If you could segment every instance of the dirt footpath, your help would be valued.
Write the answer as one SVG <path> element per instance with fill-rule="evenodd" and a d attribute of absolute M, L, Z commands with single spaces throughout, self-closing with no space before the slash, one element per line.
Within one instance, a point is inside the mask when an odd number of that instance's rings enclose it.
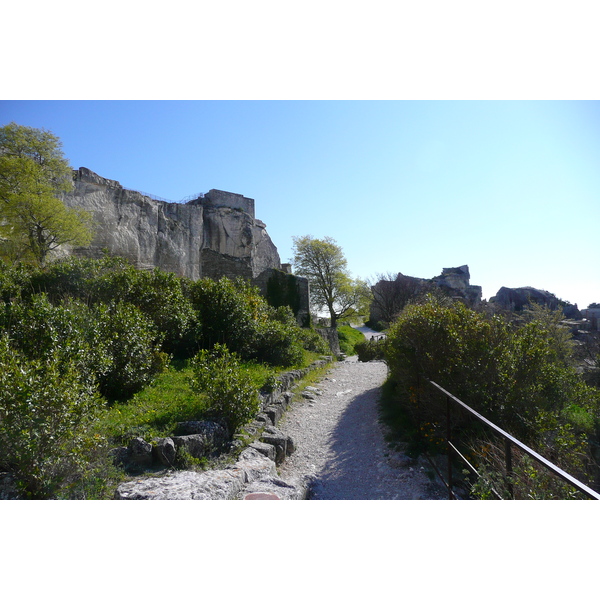
<path fill-rule="evenodd" d="M 425 462 L 412 460 L 400 452 L 390 450 L 384 438 L 384 430 L 378 419 L 377 403 L 381 386 L 387 375 L 387 366 L 381 361 L 362 363 L 353 357 L 335 364 L 326 377 L 308 391 L 308 397 L 292 404 L 278 425 L 278 429 L 291 436 L 295 443 L 296 450 L 278 469 L 281 478 L 291 483 L 309 480 L 311 492 L 309 498 L 318 500 L 369 499 L 446 499 L 445 489 L 434 479 Z"/>

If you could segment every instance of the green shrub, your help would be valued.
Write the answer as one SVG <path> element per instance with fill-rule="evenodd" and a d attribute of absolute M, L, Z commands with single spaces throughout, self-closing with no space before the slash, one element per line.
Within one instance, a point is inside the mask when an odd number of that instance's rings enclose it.
<path fill-rule="evenodd" d="M 28 286 L 24 290 L 24 294 L 33 294 L 42 293 L 46 294 L 52 303 L 56 304 L 66 298 L 73 298 L 88 302 L 98 301 L 94 293 L 94 281 L 111 271 L 127 269 L 129 265 L 124 258 L 106 256 L 100 259 L 70 257 L 55 261 L 43 268 L 39 268 L 31 273 Z"/>
<path fill-rule="evenodd" d="M 188 293 L 202 325 L 201 342 L 203 349 L 211 349 L 217 344 L 225 345 L 244 360 L 257 360 L 276 366 L 294 366 L 303 360 L 303 348 L 312 351 L 316 349 L 323 350 L 323 344 L 319 343 L 311 333 L 302 333 L 302 329 L 297 325 L 291 309 L 287 306 L 275 308 L 269 306 L 256 288 L 242 279 L 232 280 L 224 277 L 218 281 L 202 279 L 188 285 Z"/>
<path fill-rule="evenodd" d="M 331 350 L 328 344 L 320 334 L 313 329 L 301 328 L 298 332 L 299 339 L 304 349 L 310 352 L 322 355 L 331 355 Z"/>
<path fill-rule="evenodd" d="M 226 346 L 216 343 L 211 351 L 201 350 L 192 361 L 193 374 L 192 383 L 192 388 L 196 393 L 206 394 L 208 401 L 208 410 L 214 417 L 225 421 L 231 433 L 252 420 L 260 408 L 260 398 L 250 376 L 241 368 L 238 356 L 234 353 L 230 353 Z"/>
<path fill-rule="evenodd" d="M 135 306 L 151 320 L 162 337 L 162 347 L 164 351 L 183 357 L 198 349 L 197 342 L 198 325 L 192 303 L 184 296 L 180 279 L 172 273 L 163 272 L 157 268 L 151 271 L 138 270 L 131 266 L 122 267 L 116 270 L 110 271 L 95 279 L 90 283 L 93 301 L 107 304 L 114 302 L 125 302 Z"/>
<path fill-rule="evenodd" d="M 385 340 L 375 340 L 372 339 L 359 342 L 355 345 L 355 350 L 358 356 L 358 360 L 361 362 L 368 362 L 374 360 L 383 360 L 385 357 Z"/>
<path fill-rule="evenodd" d="M 88 429 L 102 404 L 93 386 L 81 379 L 75 366 L 59 362 L 53 358 L 28 360 L 11 347 L 7 337 L 3 336 L 0 340 L 0 459 L 0 466 L 13 474 L 23 495 L 29 498 L 54 498 L 66 482 L 76 480 L 81 473 L 85 471 L 92 455 L 102 440 L 89 434 Z"/>
<path fill-rule="evenodd" d="M 101 351 L 100 333 L 96 316 L 88 306 L 75 300 L 66 300 L 55 306 L 50 302 L 45 294 L 35 294 L 26 301 L 14 302 L 5 305 L 0 313 L 0 330 L 9 336 L 12 346 L 24 354 L 29 360 L 51 358 L 59 362 L 67 362 L 76 366 L 81 374 L 91 382 L 95 381 L 96 374 L 107 366 Z"/>
<path fill-rule="evenodd" d="M 59 363 L 74 365 L 90 384 L 97 383 L 102 394 L 110 401 L 127 399 L 146 385 L 164 368 L 167 356 L 160 352 L 161 337 L 152 322 L 135 306 L 123 303 L 90 307 L 80 302 L 67 299 L 55 307 L 44 294 L 37 294 L 30 297 L 29 301 L 6 305 L 0 317 L 0 328 L 9 335 L 12 345 L 30 359 L 51 358 Z"/>
<path fill-rule="evenodd" d="M 257 360 L 263 361 L 271 365 L 277 366 L 290 367 L 296 365 L 302 361 L 303 355 L 303 349 L 296 331 L 300 328 L 285 325 L 276 321 L 263 323 L 258 327 L 253 352 Z"/>
<path fill-rule="evenodd" d="M 161 338 L 152 322 L 135 306 L 125 303 L 118 303 L 108 306 L 100 305 L 96 308 L 99 325 L 101 350 L 104 360 L 105 368 L 96 374 L 101 392 L 110 401 L 127 399 L 147 385 L 165 368 L 168 358 L 160 349 Z"/>
<path fill-rule="evenodd" d="M 412 416 L 419 429 L 423 423 L 436 427 L 445 421 L 445 400 L 426 380 L 433 380 L 480 413 L 569 472 L 580 473 L 584 463 L 592 470 L 593 461 L 589 443 L 582 463 L 581 440 L 590 436 L 600 408 L 600 394 L 583 381 L 569 364 L 568 346 L 563 338 L 563 332 L 551 326 L 546 318 L 534 319 L 516 328 L 500 317 L 487 317 L 460 304 L 451 305 L 432 300 L 423 304 L 408 306 L 390 329 L 385 347 L 390 376 L 397 386 L 398 399 Z M 453 414 L 453 433 L 472 443 L 480 433 L 463 411 L 455 410 Z"/>
<path fill-rule="evenodd" d="M 197 351 L 197 332 L 198 326 L 191 303 L 184 295 L 182 280 L 172 273 L 167 273 L 157 269 L 150 271 L 136 269 L 123 258 L 115 257 L 105 257 L 101 259 L 87 259 L 72 257 L 53 263 L 44 269 L 39 269 L 31 275 L 26 293 L 44 293 L 53 304 L 59 304 L 64 298 L 74 298 L 89 304 L 107 304 L 119 302 L 126 302 L 139 308 L 154 324 L 163 337 L 163 351 L 181 356 L 188 356 Z"/>
<path fill-rule="evenodd" d="M 202 349 L 210 349 L 216 344 L 225 344 L 231 351 L 239 354 L 244 358 L 250 358 L 256 341 L 257 329 L 257 322 L 268 320 L 268 306 L 257 290 L 241 279 L 234 281 L 224 277 L 217 281 L 206 279 L 200 279 L 188 285 L 188 292 L 193 306 L 197 313 L 199 322 L 202 323 L 201 340 Z"/>

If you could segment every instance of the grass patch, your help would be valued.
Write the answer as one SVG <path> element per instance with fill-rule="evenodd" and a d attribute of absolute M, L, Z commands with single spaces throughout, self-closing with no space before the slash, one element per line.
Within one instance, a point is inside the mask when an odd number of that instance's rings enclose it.
<path fill-rule="evenodd" d="M 203 419 L 209 407 L 205 394 L 195 394 L 190 387 L 190 378 L 193 373 L 188 360 L 174 360 L 164 372 L 160 374 L 152 384 L 136 394 L 127 403 L 116 403 L 104 410 L 97 421 L 95 429 L 99 434 L 107 438 L 111 445 L 127 445 L 133 437 L 142 437 L 149 441 L 155 437 L 165 437 L 172 433 L 177 423 L 182 421 Z M 250 376 L 253 386 L 258 390 L 268 386 L 278 374 L 289 370 L 289 368 L 271 366 L 252 361 L 241 364 L 241 369 Z M 321 356 L 305 350 L 302 362 L 294 368 L 305 368 Z"/>
<path fill-rule="evenodd" d="M 340 347 L 340 351 L 348 356 L 354 355 L 356 354 L 355 345 L 366 340 L 364 334 L 356 329 L 348 325 L 339 325 L 337 329 Z"/>
<path fill-rule="evenodd" d="M 198 420 L 207 408 L 206 398 L 200 394 L 193 394 L 188 381 L 192 371 L 186 361 L 179 361 L 171 364 L 154 382 L 125 403 L 117 403 L 106 409 L 99 419 L 97 425 L 99 432 L 107 437 L 113 444 L 127 444 L 131 438 L 140 436 L 149 439 L 153 437 L 163 437 L 172 431 L 178 421 Z"/>

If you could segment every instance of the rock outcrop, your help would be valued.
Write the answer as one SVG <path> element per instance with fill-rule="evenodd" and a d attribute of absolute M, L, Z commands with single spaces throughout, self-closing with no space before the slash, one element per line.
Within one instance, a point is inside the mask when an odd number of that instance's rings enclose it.
<path fill-rule="evenodd" d="M 567 319 L 581 319 L 582 315 L 577 306 L 561 301 L 553 294 L 547 291 L 529 287 L 511 288 L 501 287 L 495 296 L 490 298 L 490 302 L 505 310 L 516 311 L 520 311 L 534 303 L 547 307 L 552 310 L 562 309 Z"/>
<path fill-rule="evenodd" d="M 439 276 L 430 279 L 426 279 L 409 276 L 398 273 L 395 279 L 381 280 L 371 287 L 374 297 L 370 310 L 369 322 L 375 325 L 380 322 L 387 323 L 391 322 L 409 301 L 426 292 L 434 286 L 439 288 L 451 297 L 459 299 L 472 308 L 481 302 L 482 296 L 482 286 L 471 285 L 469 269 L 467 265 L 454 268 L 444 268 Z"/>
<path fill-rule="evenodd" d="M 469 306 L 474 306 L 481 302 L 482 296 L 482 286 L 470 285 L 470 276 L 468 264 L 454 268 L 444 268 L 441 275 L 435 277 L 431 281 L 451 296 L 465 300 Z"/>
<path fill-rule="evenodd" d="M 277 250 L 266 231 L 266 225 L 254 217 L 254 200 L 238 194 L 214 190 L 186 203 L 178 203 L 156 200 L 135 191 L 125 189 L 116 181 L 104 178 L 84 167 L 74 172 L 74 191 L 61 196 L 67 206 L 83 208 L 93 214 L 95 225 L 95 236 L 90 248 L 73 250 L 75 254 L 97 258 L 105 248 L 112 254 L 125 257 L 137 267 L 144 269 L 160 268 L 194 280 L 203 277 L 240 276 L 253 280 L 267 269 L 282 269 Z"/>
<path fill-rule="evenodd" d="M 245 485 L 265 478 L 269 479 L 277 477 L 275 463 L 253 448 L 247 448 L 242 452 L 238 461 L 230 467 L 225 469 L 202 472 L 186 471 L 177 471 L 162 477 L 153 477 L 129 482 L 119 485 L 115 494 L 115 499 L 122 500 L 228 500 L 235 499 L 243 489 Z"/>

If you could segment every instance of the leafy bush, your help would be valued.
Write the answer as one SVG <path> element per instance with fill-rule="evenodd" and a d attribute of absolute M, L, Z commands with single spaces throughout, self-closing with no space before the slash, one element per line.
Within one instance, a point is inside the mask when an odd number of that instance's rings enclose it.
<path fill-rule="evenodd" d="M 73 300 L 66 300 L 57 306 L 52 305 L 45 294 L 35 294 L 26 301 L 14 302 L 5 305 L 0 315 L 0 330 L 7 334 L 11 341 L 11 345 L 29 359 L 40 359 L 51 358 L 56 361 L 69 363 L 77 367 L 82 377 L 93 383 L 97 373 L 108 367 L 101 351 L 100 332 L 95 314 L 86 304 Z"/>
<path fill-rule="evenodd" d="M 242 279 L 232 280 L 224 277 L 218 281 L 202 279 L 188 285 L 188 293 L 202 325 L 201 342 L 203 349 L 211 349 L 217 344 L 224 344 L 244 360 L 259 360 L 275 366 L 292 366 L 302 361 L 303 350 L 328 352 L 316 337 L 316 333 L 310 333 L 298 326 L 289 307 L 270 308 L 257 289 Z"/>
<path fill-rule="evenodd" d="M 29 294 L 45 293 L 51 302 L 55 304 L 66 298 L 74 298 L 86 302 L 92 302 L 97 300 L 94 296 L 94 281 L 110 271 L 126 269 L 129 265 L 124 258 L 106 256 L 100 259 L 95 259 L 71 257 L 53 262 L 44 268 L 39 268 L 31 273 L 27 288 L 23 292 Z"/>
<path fill-rule="evenodd" d="M 167 273 L 157 269 L 150 271 L 136 269 L 123 258 L 107 256 L 101 259 L 85 259 L 72 257 L 53 263 L 45 269 L 39 269 L 31 274 L 26 293 L 44 293 L 54 305 L 66 298 L 78 299 L 90 305 L 126 302 L 139 308 L 154 324 L 163 337 L 163 350 L 181 356 L 188 356 L 194 353 L 198 348 L 196 337 L 198 326 L 191 303 L 184 295 L 182 280 L 172 273 Z"/>
<path fill-rule="evenodd" d="M 123 303 L 90 307 L 74 300 L 66 300 L 55 306 L 51 304 L 45 294 L 36 294 L 26 302 L 14 303 L 6 306 L 0 317 L 0 328 L 10 336 L 11 343 L 29 359 L 42 359 L 50 357 L 60 363 L 71 364 L 92 384 L 96 381 L 102 394 L 110 401 L 127 399 L 146 385 L 164 368 L 168 356 L 160 352 L 161 337 L 151 321 L 135 306 Z"/>
<path fill-rule="evenodd" d="M 368 362 L 374 360 L 383 360 L 385 357 L 385 340 L 375 340 L 371 339 L 369 340 L 365 340 L 356 344 L 355 349 L 358 356 L 358 360 L 361 362 Z"/>
<path fill-rule="evenodd" d="M 241 368 L 238 356 L 230 351 L 223 344 L 216 344 L 211 351 L 201 350 L 192 361 L 193 374 L 192 383 L 192 388 L 196 393 L 206 394 L 208 401 L 208 411 L 213 413 L 214 417 L 225 421 L 231 433 L 250 421 L 257 413 L 260 407 L 260 398 L 249 374 Z"/>
<path fill-rule="evenodd" d="M 110 306 L 100 305 L 96 307 L 99 325 L 101 349 L 105 359 L 106 368 L 96 373 L 101 393 L 111 401 L 127 399 L 147 385 L 165 368 L 168 358 L 160 349 L 161 338 L 152 322 L 135 306 L 121 302 Z"/>
<path fill-rule="evenodd" d="M 257 322 L 265 322 L 268 318 L 268 306 L 257 290 L 241 279 L 234 281 L 224 277 L 217 281 L 206 279 L 201 279 L 189 284 L 188 291 L 192 304 L 198 315 L 198 319 L 202 324 L 201 344 L 203 349 L 210 349 L 216 344 L 225 344 L 232 352 L 236 352 L 245 358 L 250 357 L 256 340 Z"/>
<path fill-rule="evenodd" d="M 331 350 L 328 344 L 320 334 L 313 329 L 300 329 L 298 332 L 298 336 L 303 347 L 307 351 L 323 355 L 331 355 Z"/>
<path fill-rule="evenodd" d="M 81 379 L 75 365 L 62 363 L 52 358 L 28 360 L 13 348 L 5 335 L 0 340 L 0 448 L 0 466 L 13 474 L 23 495 L 30 498 L 53 498 L 66 482 L 75 478 L 77 473 L 84 471 L 94 451 L 102 440 L 88 434 L 88 428 L 101 406 L 101 402 L 93 386 Z"/>
<path fill-rule="evenodd" d="M 163 272 L 157 268 L 151 271 L 142 271 L 128 265 L 108 272 L 90 282 L 93 301 L 102 303 L 125 302 L 135 306 L 152 321 L 163 340 L 162 347 L 164 351 L 182 356 L 188 355 L 193 349 L 198 350 L 196 341 L 198 325 L 192 305 L 189 299 L 184 296 L 180 279 L 172 273 Z"/>
<path fill-rule="evenodd" d="M 399 392 L 398 398 L 417 423 L 439 423 L 445 420 L 443 398 L 426 381 L 433 380 L 489 419 L 556 463 L 565 465 L 570 473 L 581 472 L 581 436 L 586 438 L 593 434 L 593 423 L 597 422 L 600 394 L 583 381 L 569 364 L 568 346 L 563 338 L 563 331 L 555 329 L 546 318 L 534 319 L 516 328 L 500 317 L 487 317 L 460 304 L 450 305 L 432 300 L 424 304 L 408 306 L 390 329 L 386 346 L 386 358 L 391 376 Z M 465 414 L 458 411 L 453 420 L 455 432 L 472 440 L 477 433 Z M 590 447 L 587 443 L 587 465 L 593 465 Z"/>
<path fill-rule="evenodd" d="M 303 349 L 295 328 L 273 321 L 261 324 L 257 329 L 253 352 L 258 359 L 272 365 L 277 366 L 289 367 L 297 364 L 301 362 L 303 357 Z"/>

